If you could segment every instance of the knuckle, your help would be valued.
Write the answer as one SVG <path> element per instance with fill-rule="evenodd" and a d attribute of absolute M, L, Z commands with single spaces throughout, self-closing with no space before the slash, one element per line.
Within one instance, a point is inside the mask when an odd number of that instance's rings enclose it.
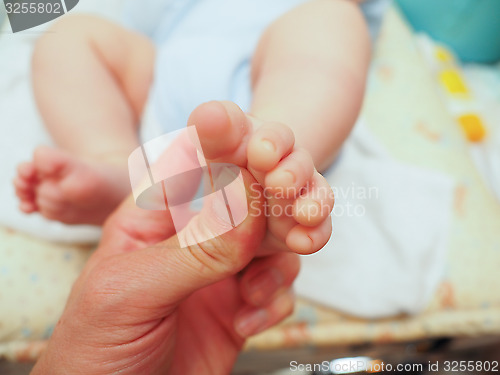
<path fill-rule="evenodd" d="M 81 294 L 82 307 L 95 313 L 115 311 L 123 305 L 124 300 L 123 291 L 125 286 L 122 281 L 122 276 L 123 272 L 119 272 L 115 268 L 114 264 L 108 260 L 104 260 L 94 267 L 90 272 L 84 283 Z"/>

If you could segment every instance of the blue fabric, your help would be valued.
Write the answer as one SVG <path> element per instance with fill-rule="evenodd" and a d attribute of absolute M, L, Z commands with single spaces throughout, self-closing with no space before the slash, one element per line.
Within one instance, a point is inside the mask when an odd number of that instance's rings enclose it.
<path fill-rule="evenodd" d="M 361 8 L 369 27 L 370 33 L 374 41 L 377 38 L 381 25 L 384 14 L 390 3 L 390 0 L 366 0 L 361 4 Z"/>
<path fill-rule="evenodd" d="M 231 100 L 247 111 L 251 101 L 250 70 L 253 53 L 264 30 L 278 17 L 307 0 L 153 0 L 143 1 L 131 0 L 126 6 L 125 23 L 130 27 L 145 34 L 154 40 L 158 47 L 155 80 L 151 93 L 150 99 L 156 118 L 166 133 L 184 127 L 192 110 L 201 103 L 211 100 Z M 369 0 L 363 9 L 368 14 L 373 13 L 375 3 L 379 4 L 386 0 Z"/>

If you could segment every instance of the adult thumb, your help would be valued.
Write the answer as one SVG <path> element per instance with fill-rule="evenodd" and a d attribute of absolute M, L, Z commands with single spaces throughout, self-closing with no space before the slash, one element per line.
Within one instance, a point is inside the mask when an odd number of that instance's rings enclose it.
<path fill-rule="evenodd" d="M 132 306 L 137 298 L 140 302 L 140 307 L 145 311 L 154 311 L 160 308 L 172 307 L 197 290 L 235 274 L 244 268 L 252 259 L 264 236 L 266 227 L 263 212 L 263 197 L 262 190 L 248 171 L 242 170 L 241 175 L 219 193 L 206 197 L 202 211 L 196 216 L 176 235 L 156 245 L 144 249 L 122 254 L 106 259 L 106 274 L 116 281 L 107 283 L 113 290 L 117 290 L 116 284 L 124 284 L 121 301 Z"/>

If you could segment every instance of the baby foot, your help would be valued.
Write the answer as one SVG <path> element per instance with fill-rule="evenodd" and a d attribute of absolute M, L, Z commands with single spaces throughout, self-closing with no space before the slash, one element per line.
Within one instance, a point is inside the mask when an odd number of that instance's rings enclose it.
<path fill-rule="evenodd" d="M 38 212 L 47 218 L 69 224 L 86 224 L 101 225 L 112 211 L 130 191 L 125 156 L 123 165 L 102 162 L 82 160 L 64 151 L 46 147 L 40 147 L 35 151 L 33 161 L 19 165 L 17 176 L 14 181 L 17 196 L 20 200 L 20 210 L 28 214 Z"/>
<path fill-rule="evenodd" d="M 196 127 L 204 155 L 208 162 L 232 163 L 248 170 L 260 185 L 252 190 L 251 194 L 264 194 L 266 210 L 260 213 L 267 216 L 267 233 L 262 246 L 263 253 L 287 250 L 302 254 L 309 254 L 320 250 L 330 238 L 332 228 L 330 217 L 334 202 L 333 193 L 327 182 L 315 169 L 311 158 L 305 150 L 296 147 L 293 133 L 287 126 L 277 123 L 265 123 L 244 114 L 238 106 L 230 102 L 210 102 L 201 105 L 192 112 L 188 123 Z"/>

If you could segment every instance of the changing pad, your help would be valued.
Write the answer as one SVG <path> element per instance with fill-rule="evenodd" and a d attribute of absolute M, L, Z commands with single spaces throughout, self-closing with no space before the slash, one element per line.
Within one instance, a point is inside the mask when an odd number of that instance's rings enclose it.
<path fill-rule="evenodd" d="M 447 337 L 500 333 L 500 279 L 497 275 L 500 264 L 500 206 L 477 171 L 470 157 L 465 139 L 441 100 L 432 77 L 425 65 L 411 33 L 394 10 L 388 14 L 376 52 L 363 113 L 367 126 L 391 156 L 399 162 L 447 175 L 455 182 L 450 213 L 451 220 L 444 275 L 431 302 L 421 314 L 412 317 L 398 316 L 391 319 L 357 319 L 303 299 L 299 304 L 294 315 L 281 325 L 249 340 L 247 350 L 267 350 L 289 347 L 345 345 L 357 343 L 398 342 L 427 337 Z M 36 240 L 16 231 L 0 229 L 0 285 L 9 286 L 0 292 L 0 355 L 13 360 L 37 359 L 62 308 L 71 283 L 75 279 L 89 254 L 89 250 L 66 246 L 57 246 L 46 241 Z"/>

